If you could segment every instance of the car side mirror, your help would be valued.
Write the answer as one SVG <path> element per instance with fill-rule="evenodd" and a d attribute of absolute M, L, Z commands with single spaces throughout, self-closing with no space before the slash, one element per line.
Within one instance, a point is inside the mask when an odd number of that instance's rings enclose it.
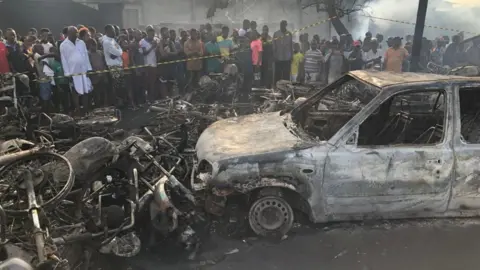
<path fill-rule="evenodd" d="M 346 142 L 346 145 L 354 145 L 356 146 L 358 142 L 358 137 L 359 129 L 358 127 L 354 130 L 356 131 L 352 133 L 350 137 Z"/>

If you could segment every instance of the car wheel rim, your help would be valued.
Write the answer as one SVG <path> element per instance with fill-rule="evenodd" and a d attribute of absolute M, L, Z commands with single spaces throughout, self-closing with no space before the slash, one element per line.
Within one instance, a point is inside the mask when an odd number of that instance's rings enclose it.
<path fill-rule="evenodd" d="M 277 197 L 266 197 L 258 200 L 253 204 L 250 210 L 250 224 L 254 232 L 260 235 L 267 235 L 271 233 L 276 233 L 285 234 L 291 227 L 293 223 L 293 212 L 291 208 L 284 199 Z"/>

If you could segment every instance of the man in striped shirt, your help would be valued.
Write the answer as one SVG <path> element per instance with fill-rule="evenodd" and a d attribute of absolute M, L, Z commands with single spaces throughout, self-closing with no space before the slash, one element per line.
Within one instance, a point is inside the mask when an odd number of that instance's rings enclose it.
<path fill-rule="evenodd" d="M 320 81 L 322 77 L 321 75 L 324 70 L 324 64 L 325 60 L 322 52 L 318 49 L 318 45 L 316 41 L 312 41 L 310 45 L 310 49 L 305 54 L 305 67 L 304 65 L 305 72 L 305 76 L 306 82 L 316 82 Z"/>

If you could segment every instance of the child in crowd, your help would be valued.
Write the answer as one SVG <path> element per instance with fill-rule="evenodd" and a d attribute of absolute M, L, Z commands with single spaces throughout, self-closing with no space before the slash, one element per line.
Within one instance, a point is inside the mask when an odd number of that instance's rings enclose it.
<path fill-rule="evenodd" d="M 90 77 L 93 87 L 94 102 L 96 107 L 106 106 L 115 101 L 109 100 L 108 90 L 108 78 L 105 72 L 98 74 L 94 74 L 90 75 Z M 89 51 L 89 57 L 90 61 L 93 71 L 99 71 L 107 69 L 104 56 L 102 51 L 98 49 L 97 43 L 95 39 L 89 39 L 86 44 Z"/>
<path fill-rule="evenodd" d="M 250 35 L 251 35 L 253 39 L 250 44 L 250 45 L 252 52 L 252 60 L 254 71 L 254 77 L 255 85 L 259 87 L 261 75 L 262 57 L 263 50 L 262 41 L 260 38 L 260 34 L 256 31 L 252 31 Z"/>
<path fill-rule="evenodd" d="M 45 65 L 46 62 L 44 54 L 44 47 L 40 44 L 35 44 L 32 49 L 34 62 L 34 65 L 36 69 L 37 78 L 39 85 L 39 94 L 42 106 L 42 112 L 48 113 L 50 108 L 51 95 L 52 95 L 51 79 L 44 73 L 49 67 Z"/>
<path fill-rule="evenodd" d="M 291 69 L 291 81 L 294 82 L 298 82 L 301 77 L 301 74 L 303 74 L 304 60 L 304 56 L 302 52 L 300 50 L 300 45 L 299 43 L 295 43 L 293 47 L 294 47 L 294 54 L 292 58 Z"/>
<path fill-rule="evenodd" d="M 132 79 L 133 74 L 131 70 L 127 69 L 130 65 L 130 60 L 129 45 L 128 36 L 122 34 L 119 38 L 119 42 L 121 47 L 123 51 L 122 56 L 124 72 L 125 88 L 128 99 L 129 104 L 130 102 L 131 109 L 137 110 L 136 109 L 136 108 L 133 95 L 133 77 Z"/>
<path fill-rule="evenodd" d="M 254 77 L 254 74 L 252 58 L 252 52 L 250 46 L 250 41 L 246 36 L 242 36 L 238 38 L 239 46 L 239 50 L 236 54 L 236 59 L 237 57 L 238 63 L 239 71 L 244 74 L 244 78 L 240 93 L 240 97 L 239 98 L 241 102 L 247 102 L 252 89 L 252 85 Z"/>
<path fill-rule="evenodd" d="M 53 102 L 57 112 L 60 112 L 60 105 L 62 108 L 64 113 L 68 115 L 71 111 L 70 94 L 71 93 L 68 78 L 63 77 L 64 73 L 59 52 L 56 47 L 50 48 L 50 53 L 53 57 L 49 58 L 48 64 L 54 73 L 55 78 L 54 79 L 55 85 L 53 89 Z"/>

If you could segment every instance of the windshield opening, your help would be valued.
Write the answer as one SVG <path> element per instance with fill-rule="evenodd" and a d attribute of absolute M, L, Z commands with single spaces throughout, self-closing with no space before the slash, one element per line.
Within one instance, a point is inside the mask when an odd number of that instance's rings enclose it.
<path fill-rule="evenodd" d="M 301 104 L 292 110 L 292 118 L 297 127 L 301 128 L 310 135 L 321 140 L 328 140 L 355 115 L 361 110 L 374 98 L 380 93 L 380 89 L 364 83 L 350 76 L 346 75 L 337 81 L 316 93 Z"/>

